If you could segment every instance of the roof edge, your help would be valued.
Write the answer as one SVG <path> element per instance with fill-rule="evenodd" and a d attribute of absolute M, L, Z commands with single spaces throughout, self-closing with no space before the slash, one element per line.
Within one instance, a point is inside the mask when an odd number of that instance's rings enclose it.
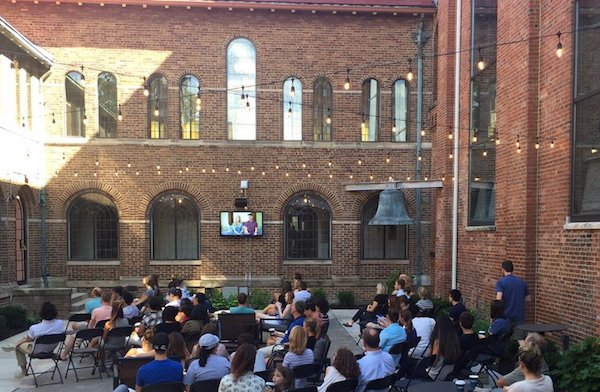
<path fill-rule="evenodd" d="M 0 16 L 0 33 L 6 36 L 26 53 L 41 63 L 48 68 L 52 67 L 54 64 L 54 60 L 51 54 L 35 44 L 22 34 L 3 18 Z"/>

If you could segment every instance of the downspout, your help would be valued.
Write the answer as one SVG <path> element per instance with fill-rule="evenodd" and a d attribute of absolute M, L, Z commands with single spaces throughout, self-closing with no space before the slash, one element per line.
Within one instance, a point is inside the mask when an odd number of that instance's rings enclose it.
<path fill-rule="evenodd" d="M 46 201 L 46 174 L 45 144 L 44 149 L 43 166 L 41 172 L 45 174 L 43 180 L 44 184 L 40 191 L 40 252 L 41 272 L 44 288 L 48 288 L 49 286 L 48 282 L 47 259 L 47 247 L 46 242 L 47 238 L 46 231 L 47 206 Z M 39 79 L 44 81 L 51 75 L 51 69 L 50 69 Z"/>
<path fill-rule="evenodd" d="M 460 88 L 461 36 L 462 0 L 456 0 L 456 20 L 455 43 L 455 59 L 454 82 L 454 119 L 453 123 L 454 131 L 453 139 L 454 141 L 453 152 L 454 156 L 453 165 L 453 188 L 452 211 L 452 268 L 451 285 L 452 289 L 456 289 L 457 285 L 457 257 L 458 235 L 458 195 L 459 167 L 458 163 L 459 159 L 460 107 Z"/>

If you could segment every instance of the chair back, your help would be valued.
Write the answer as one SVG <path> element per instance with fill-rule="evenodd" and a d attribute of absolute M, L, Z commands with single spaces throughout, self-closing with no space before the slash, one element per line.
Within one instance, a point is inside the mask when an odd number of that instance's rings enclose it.
<path fill-rule="evenodd" d="M 120 384 L 124 384 L 133 389 L 135 388 L 137 373 L 138 369 L 142 366 L 154 360 L 154 357 L 133 357 L 129 358 L 119 358 L 117 361 L 116 371 L 113 376 L 113 386 L 115 387 Z"/>
<path fill-rule="evenodd" d="M 182 392 L 184 389 L 184 384 L 181 382 L 175 382 L 171 383 L 163 383 L 151 384 L 147 385 L 142 388 L 142 392 Z"/>
<path fill-rule="evenodd" d="M 142 317 L 140 316 L 134 316 L 129 319 L 129 324 L 133 326 L 137 323 L 142 321 Z"/>
<path fill-rule="evenodd" d="M 418 361 L 412 372 L 412 373 L 408 379 L 404 388 L 408 390 L 409 385 L 411 384 L 412 380 L 416 379 L 419 375 L 428 374 L 428 370 L 434 363 L 437 357 L 436 355 L 431 355 Z M 431 381 L 430 377 L 427 381 Z"/>
<path fill-rule="evenodd" d="M 112 329 L 107 333 L 105 341 L 104 340 L 103 348 L 112 352 L 118 351 L 123 349 L 128 346 L 130 336 L 134 328 L 130 326 L 125 327 L 117 327 Z"/>
<path fill-rule="evenodd" d="M 395 355 L 402 354 L 406 345 L 406 341 L 404 342 L 398 343 L 394 345 L 390 348 L 389 353 L 391 355 Z"/>
<path fill-rule="evenodd" d="M 462 371 L 464 370 L 465 375 L 470 374 L 470 368 L 476 363 L 474 363 L 477 357 L 481 350 L 482 349 L 478 347 L 472 349 L 465 352 L 460 359 L 456 363 L 452 371 L 446 376 L 445 381 L 451 381 L 455 378 L 460 378 Z"/>
<path fill-rule="evenodd" d="M 65 333 L 61 333 L 57 334 L 51 334 L 39 336 L 35 341 L 34 347 L 30 356 L 33 358 L 40 358 L 38 359 L 48 358 L 52 357 L 54 351 L 59 344 L 64 342 L 66 335 Z"/>
<path fill-rule="evenodd" d="M 368 382 L 365 388 L 365 392 L 371 391 L 386 390 L 394 383 L 395 379 L 395 376 L 396 375 L 392 374 L 385 377 Z"/>
<path fill-rule="evenodd" d="M 100 320 L 96 322 L 95 328 L 102 329 L 104 329 L 105 324 L 109 321 L 108 319 L 106 320 Z"/>
<path fill-rule="evenodd" d="M 237 314 L 221 313 L 218 319 L 220 341 L 226 341 L 235 342 L 241 333 L 251 333 L 256 339 L 258 336 L 258 326 L 255 314 Z"/>
<path fill-rule="evenodd" d="M 75 338 L 75 340 L 81 339 L 83 342 L 88 341 L 88 342 L 97 337 L 99 337 L 103 336 L 103 329 L 93 328 L 92 329 L 88 329 L 80 330 L 76 333 Z"/>
<path fill-rule="evenodd" d="M 292 370 L 295 379 L 305 379 L 312 375 L 313 375 L 320 371 L 320 368 L 318 364 L 312 363 L 314 364 L 311 364 L 301 365 L 293 368 Z"/>
<path fill-rule="evenodd" d="M 317 392 L 318 390 L 316 386 L 307 386 L 309 387 L 304 387 L 287 390 L 287 392 Z"/>
<path fill-rule="evenodd" d="M 256 372 L 254 374 L 262 378 L 265 382 L 269 382 L 272 381 L 272 369 L 268 369 L 268 370 Z"/>
<path fill-rule="evenodd" d="M 328 386 L 328 387 L 325 392 L 354 392 L 358 384 L 358 380 L 356 378 L 352 378 L 346 380 L 334 383 Z"/>
<path fill-rule="evenodd" d="M 80 322 L 86 322 L 86 328 L 89 323 L 91 319 L 91 314 L 89 313 L 76 313 L 71 315 L 68 319 L 65 327 L 65 331 L 67 331 L 71 323 Z"/>
<path fill-rule="evenodd" d="M 218 392 L 218 390 L 221 379 L 212 379 L 208 380 L 204 380 L 195 382 L 190 386 L 190 392 Z"/>

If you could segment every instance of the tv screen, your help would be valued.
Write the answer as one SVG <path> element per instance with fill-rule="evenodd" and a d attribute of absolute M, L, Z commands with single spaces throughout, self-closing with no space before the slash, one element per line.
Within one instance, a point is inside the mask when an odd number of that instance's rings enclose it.
<path fill-rule="evenodd" d="M 263 235 L 263 212 L 242 211 L 238 212 L 220 212 L 220 232 L 221 236 L 231 236 L 254 237 Z"/>

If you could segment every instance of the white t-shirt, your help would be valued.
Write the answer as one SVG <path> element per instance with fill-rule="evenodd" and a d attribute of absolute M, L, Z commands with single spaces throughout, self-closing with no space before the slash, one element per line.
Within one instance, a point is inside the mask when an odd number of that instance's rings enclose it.
<path fill-rule="evenodd" d="M 415 329 L 417 336 L 421 337 L 420 342 L 414 350 L 415 355 L 418 357 L 426 357 L 431 350 L 429 346 L 431 335 L 435 326 L 435 319 L 428 317 L 415 317 L 412 321 L 414 329 Z"/>
<path fill-rule="evenodd" d="M 27 336 L 35 341 L 39 337 L 43 335 L 56 334 L 64 332 L 65 328 L 63 321 L 59 319 L 52 320 L 42 320 L 40 323 L 33 325 L 29 328 Z M 49 351 L 55 348 L 57 344 L 52 345 L 37 345 L 35 352 L 44 352 Z"/>
<path fill-rule="evenodd" d="M 309 291 L 305 290 L 301 290 L 294 293 L 294 302 L 299 301 L 306 301 L 311 298 L 312 294 Z"/>
<path fill-rule="evenodd" d="M 517 382 L 505 388 L 507 392 L 552 392 L 554 391 L 552 379 L 548 376 L 544 375 L 541 378 L 533 380 L 525 380 Z"/>
<path fill-rule="evenodd" d="M 330 385 L 339 382 L 346 380 L 346 377 L 340 373 L 335 367 L 329 366 L 326 371 L 326 375 L 325 376 L 322 384 L 318 388 L 318 392 L 325 392 Z"/>

